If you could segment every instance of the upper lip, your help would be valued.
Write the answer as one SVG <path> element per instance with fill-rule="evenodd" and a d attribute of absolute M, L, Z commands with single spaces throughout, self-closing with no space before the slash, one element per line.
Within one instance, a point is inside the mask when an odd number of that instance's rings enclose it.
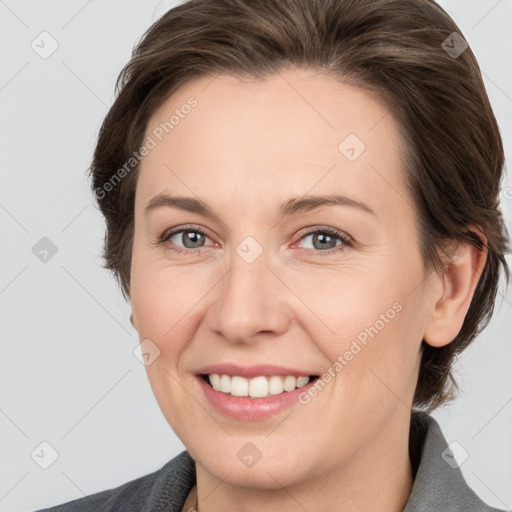
<path fill-rule="evenodd" d="M 303 370 L 295 368 L 265 364 L 253 365 L 242 365 L 230 363 L 223 363 L 219 364 L 213 364 L 202 367 L 197 370 L 197 374 L 214 374 L 234 376 L 239 376 L 247 378 L 252 378 L 260 376 L 271 376 L 275 375 L 282 376 L 307 376 L 318 375 L 313 372 L 307 370 Z"/>

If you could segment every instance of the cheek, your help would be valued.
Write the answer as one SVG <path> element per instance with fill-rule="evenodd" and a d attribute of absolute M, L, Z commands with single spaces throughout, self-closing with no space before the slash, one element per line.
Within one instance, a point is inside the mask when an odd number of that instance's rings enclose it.
<path fill-rule="evenodd" d="M 172 350 L 176 349 L 180 339 L 175 335 L 180 326 L 179 319 L 184 316 L 182 309 L 184 304 L 183 295 L 176 287 L 177 283 L 173 280 L 172 289 L 165 280 L 165 275 L 153 268 L 150 263 L 145 264 L 140 260 L 132 264 L 131 287 L 131 299 L 132 309 L 137 329 L 141 340 L 148 338 L 158 345 L 164 356 L 167 352 L 162 345 L 162 340 L 172 337 L 176 339 L 177 344 L 170 344 L 169 348 Z"/>
<path fill-rule="evenodd" d="M 208 298 L 208 294 L 218 280 L 218 274 L 205 267 L 184 265 L 170 267 L 163 258 L 156 261 L 149 255 L 135 251 L 132 263 L 131 288 L 131 303 L 136 327 L 141 340 L 149 339 L 158 346 L 160 353 L 160 363 L 164 364 L 171 370 L 175 368 L 179 361 L 179 357 L 197 330 L 200 322 L 201 311 Z"/>
<path fill-rule="evenodd" d="M 348 264 L 340 265 L 336 268 L 297 269 L 295 273 L 286 270 L 284 281 L 293 283 L 293 292 L 300 302 L 291 297 L 292 303 L 297 305 L 296 318 L 310 334 L 311 339 L 321 343 L 326 352 L 334 356 L 347 349 L 351 341 L 357 339 L 362 343 L 369 337 L 368 331 L 376 322 L 378 331 L 384 330 L 397 314 L 397 307 L 393 308 L 393 304 L 401 299 L 402 293 L 395 279 L 384 283 L 381 277 L 390 271 L 386 267 L 367 264 L 357 266 Z M 299 307 L 304 313 L 299 313 Z"/>
<path fill-rule="evenodd" d="M 349 335 L 344 339 L 342 359 L 343 369 L 340 384 L 345 388 L 344 393 L 352 394 L 361 403 L 372 403 L 377 408 L 386 408 L 391 404 L 401 402 L 408 405 L 412 399 L 418 370 L 421 341 L 422 323 L 420 317 L 420 304 L 413 297 L 397 294 L 398 300 L 391 303 L 389 295 L 382 297 L 381 305 L 372 311 L 366 318 L 366 323 L 356 329 L 352 329 Z"/>
<path fill-rule="evenodd" d="M 194 314 L 202 291 L 192 284 L 196 280 L 190 278 L 190 273 L 183 270 L 165 269 L 147 257 L 147 259 L 137 258 L 132 263 L 131 300 L 135 323 L 141 341 L 148 339 L 158 348 L 159 353 L 152 363 L 146 366 L 148 379 L 157 402 L 170 425 L 180 438 L 186 438 L 186 426 L 175 413 L 178 407 L 183 417 L 194 418 L 197 414 L 183 387 L 183 356 L 196 328 Z"/>
<path fill-rule="evenodd" d="M 391 261 L 386 268 L 386 262 L 381 262 L 378 268 L 346 269 L 337 272 L 324 270 L 316 273 L 296 277 L 294 289 L 298 296 L 306 298 L 308 307 L 316 314 L 307 313 L 306 317 L 310 319 L 302 326 L 331 362 L 331 373 L 336 374 L 335 389 L 348 400 L 382 400 L 388 402 L 396 399 L 395 394 L 401 397 L 413 388 L 422 336 L 425 311 L 421 299 L 422 268 L 418 259 L 418 264 L 400 272 L 400 265 Z"/>

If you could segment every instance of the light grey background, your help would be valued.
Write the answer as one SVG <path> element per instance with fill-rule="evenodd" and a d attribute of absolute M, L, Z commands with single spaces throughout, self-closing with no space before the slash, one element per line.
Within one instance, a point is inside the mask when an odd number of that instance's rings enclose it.
<path fill-rule="evenodd" d="M 85 174 L 99 126 L 113 99 L 114 82 L 140 35 L 174 3 L 134 0 L 47 1 L 0 0 L 0 181 L 0 348 L 0 512 L 27 511 L 56 504 L 119 485 L 157 469 L 184 448 L 166 422 L 151 391 L 144 367 L 132 353 L 139 340 L 128 319 L 130 310 L 105 270 L 101 269 L 100 255 L 104 224 L 93 204 Z M 449 442 L 457 441 L 470 456 L 460 466 L 471 487 L 491 506 L 512 508 L 512 342 L 512 292 L 501 289 L 492 323 L 460 360 L 459 382 L 463 393 L 455 403 L 435 413 Z M 488 93 L 500 125 L 509 164 L 512 153 L 512 2 L 508 0 L 448 0 L 440 2 L 454 18 L 479 59 Z M 60 46 L 45 60 L 30 46 L 46 30 Z M 31 249 L 43 237 L 49 238 L 59 251 L 45 263 L 36 258 Z M 509 176 L 503 192 L 503 209 L 510 227 L 512 216 L 512 184 Z M 50 461 L 51 449 L 41 444 L 46 441 L 59 453 L 56 461 L 46 470 L 36 464 Z M 51 48 L 51 40 L 46 38 L 45 49 Z"/>

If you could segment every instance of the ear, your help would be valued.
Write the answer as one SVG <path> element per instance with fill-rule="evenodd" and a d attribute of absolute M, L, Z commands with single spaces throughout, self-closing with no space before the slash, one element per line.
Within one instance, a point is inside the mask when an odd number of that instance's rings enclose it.
<path fill-rule="evenodd" d="M 476 233 L 482 239 L 483 243 L 480 249 L 470 242 L 453 242 L 453 250 L 446 255 L 446 264 L 444 274 L 437 277 L 436 285 L 432 289 L 432 301 L 429 316 L 423 338 L 426 343 L 434 347 L 439 347 L 447 345 L 457 336 L 461 329 L 487 258 L 487 240 L 481 231 L 473 227 L 469 229 Z"/>
<path fill-rule="evenodd" d="M 131 312 L 129 318 L 131 323 L 133 327 L 135 327 L 134 322 L 133 316 L 133 312 Z"/>

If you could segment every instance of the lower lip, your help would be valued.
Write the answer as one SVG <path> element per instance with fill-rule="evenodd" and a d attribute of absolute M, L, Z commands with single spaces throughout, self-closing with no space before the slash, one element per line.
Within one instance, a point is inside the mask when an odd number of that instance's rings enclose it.
<path fill-rule="evenodd" d="M 300 394 L 308 391 L 309 388 L 314 385 L 317 379 L 311 381 L 306 385 L 289 392 L 284 392 L 263 398 L 235 397 L 215 390 L 200 376 L 196 376 L 200 386 L 210 404 L 219 412 L 225 415 L 239 420 L 250 421 L 265 419 L 280 413 L 296 404 L 300 404 L 299 399 Z"/>

